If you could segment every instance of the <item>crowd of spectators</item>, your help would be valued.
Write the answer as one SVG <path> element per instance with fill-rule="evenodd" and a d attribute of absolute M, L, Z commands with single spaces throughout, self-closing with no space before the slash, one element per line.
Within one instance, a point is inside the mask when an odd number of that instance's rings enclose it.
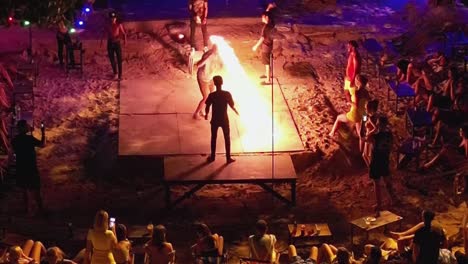
<path fill-rule="evenodd" d="M 460 229 L 463 235 L 464 250 L 453 251 L 448 242 L 444 229 L 433 223 L 436 214 L 430 210 L 423 210 L 421 216 L 421 222 L 402 232 L 396 232 L 390 231 L 385 233 L 387 237 L 381 245 L 366 244 L 360 251 L 359 256 L 344 245 L 336 245 L 325 243 L 310 247 L 308 256 L 300 256 L 294 244 L 290 244 L 287 250 L 280 250 L 276 236 L 272 234 L 265 220 L 258 220 L 254 227 L 255 233 L 248 238 L 247 244 L 249 251 L 249 256 L 235 256 L 241 259 L 241 263 L 248 263 L 252 264 L 263 263 L 282 263 L 287 260 L 291 264 L 440 264 L 468 264 L 468 259 L 465 254 L 468 249 L 468 233 L 467 220 L 468 212 L 465 213 Z M 113 224 L 106 211 L 101 210 L 96 213 L 93 226 L 88 232 L 86 239 L 86 247 L 77 254 L 74 258 L 68 259 L 66 254 L 57 246 L 47 248 L 39 241 L 27 240 L 23 246 L 15 245 L 3 250 L 0 254 L 0 263 L 9 264 L 80 264 L 84 263 L 99 264 L 134 264 L 136 259 L 134 248 L 127 236 L 127 227 L 122 224 Z M 193 228 L 196 238 L 195 242 L 191 247 L 192 259 L 190 263 L 205 264 L 227 263 L 229 257 L 234 257 L 226 254 L 223 237 L 219 234 L 213 233 L 205 223 L 194 223 Z M 162 225 L 150 225 L 146 226 L 151 237 L 143 246 L 141 262 L 147 264 L 167 264 L 176 263 L 176 253 L 172 244 L 166 240 L 167 229 Z M 286 258 L 279 258 L 282 254 Z"/>

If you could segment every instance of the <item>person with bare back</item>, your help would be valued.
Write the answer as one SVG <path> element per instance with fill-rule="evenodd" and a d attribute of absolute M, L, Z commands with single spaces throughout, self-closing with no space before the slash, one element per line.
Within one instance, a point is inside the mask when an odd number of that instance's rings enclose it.
<path fill-rule="evenodd" d="M 113 11 L 109 13 L 110 22 L 107 28 L 107 38 L 108 36 L 107 48 L 108 56 L 110 60 L 115 80 L 121 80 L 122 76 L 122 53 L 121 40 L 123 40 L 125 46 L 127 41 L 126 33 L 122 24 L 118 21 L 116 12 Z"/>
<path fill-rule="evenodd" d="M 209 94 L 214 91 L 214 85 L 212 79 L 217 69 L 221 67 L 219 58 L 218 57 L 218 49 L 216 45 L 213 45 L 211 49 L 204 53 L 200 61 L 196 62 L 197 72 L 197 80 L 202 97 L 193 115 L 193 119 L 198 119 L 199 116 L 204 116 L 205 114 L 203 111 L 204 106 Z"/>
<path fill-rule="evenodd" d="M 362 62 L 361 57 L 358 51 L 358 45 L 356 41 L 352 40 L 347 43 L 348 56 L 346 70 L 346 74 L 344 82 L 344 85 L 345 95 L 347 99 L 347 103 L 351 101 L 351 96 L 349 90 L 351 87 L 355 87 L 355 77 L 359 75 L 361 72 L 361 66 Z"/>

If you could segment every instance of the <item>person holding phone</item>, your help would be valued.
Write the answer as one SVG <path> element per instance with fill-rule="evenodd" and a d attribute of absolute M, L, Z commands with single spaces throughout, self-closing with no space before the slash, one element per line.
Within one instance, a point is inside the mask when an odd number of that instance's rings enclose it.
<path fill-rule="evenodd" d="M 114 258 L 117 264 L 129 264 L 133 263 L 133 257 L 131 253 L 132 243 L 128 240 L 127 235 L 127 230 L 126 226 L 122 224 L 118 224 L 117 226 L 116 224 L 116 232 L 117 244 L 116 248 L 113 249 L 113 252 Z M 111 222 L 112 226 L 115 226 L 115 218 L 112 218 L 111 217 Z M 114 220 L 113 222 L 112 219 Z"/>
<path fill-rule="evenodd" d="M 37 161 L 35 147 L 44 147 L 45 143 L 45 128 L 41 126 L 41 139 L 39 140 L 30 134 L 30 128 L 26 120 L 18 120 L 17 125 L 18 134 L 12 141 L 13 150 L 16 156 L 16 180 L 17 184 L 23 191 L 25 203 L 25 208 L 28 215 L 33 215 L 37 212 L 34 209 L 34 202 L 36 202 L 39 211 L 43 211 L 43 204 L 40 193 L 40 185 L 41 185 L 39 173 L 37 166 Z"/>
<path fill-rule="evenodd" d="M 114 225 L 109 231 L 110 224 L 108 212 L 101 210 L 96 213 L 93 228 L 88 231 L 86 247 L 85 253 L 86 263 L 97 264 L 116 264 L 112 251 L 117 245 L 117 240 L 115 234 L 115 229 Z"/>

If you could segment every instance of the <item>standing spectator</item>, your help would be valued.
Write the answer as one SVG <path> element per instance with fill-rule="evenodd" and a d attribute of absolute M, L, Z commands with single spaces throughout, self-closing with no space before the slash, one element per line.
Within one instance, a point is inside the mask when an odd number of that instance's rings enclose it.
<path fill-rule="evenodd" d="M 108 36 L 107 45 L 107 50 L 114 76 L 114 79 L 121 80 L 122 76 L 122 49 L 121 44 L 122 38 L 125 46 L 127 42 L 126 34 L 125 30 L 123 26 L 117 18 L 117 13 L 113 11 L 109 13 L 110 21 L 109 25 L 107 27 L 107 38 Z M 117 58 L 117 62 L 115 61 Z"/>
<path fill-rule="evenodd" d="M 190 40 L 192 55 L 196 48 L 196 42 L 195 37 L 197 24 L 201 26 L 202 33 L 203 37 L 204 49 L 205 53 L 208 49 L 209 36 L 207 30 L 208 3 L 208 0 L 189 0 L 190 25 Z"/>
<path fill-rule="evenodd" d="M 416 232 L 413 241 L 413 248 L 412 259 L 415 264 L 437 264 L 439 256 L 439 248 L 446 248 L 446 238 L 443 230 L 437 227 L 432 226 L 432 222 L 435 216 L 434 212 L 428 210 L 424 210 L 422 214 L 422 218 L 424 223 L 424 226 Z"/>
<path fill-rule="evenodd" d="M 367 113 L 363 117 L 361 128 L 360 139 L 360 146 L 363 158 L 367 166 L 369 166 L 371 157 L 372 150 L 372 146 L 371 142 L 362 139 L 368 137 L 375 132 L 377 127 L 376 125 L 378 117 L 377 113 L 379 101 L 375 99 L 367 102 L 365 108 Z"/>
<path fill-rule="evenodd" d="M 265 68 L 265 74 L 259 77 L 261 78 L 265 78 L 268 80 L 263 84 L 269 84 L 272 80 L 273 76 L 269 75 L 271 74 L 271 59 L 273 48 L 273 37 L 272 35 L 275 25 L 271 12 L 264 12 L 262 15 L 262 22 L 264 25 L 262 30 L 261 37 L 253 47 L 252 49 L 254 52 L 261 46 L 261 61 Z"/>
<path fill-rule="evenodd" d="M 231 158 L 231 151 L 230 132 L 229 121 L 227 111 L 228 104 L 234 112 L 239 115 L 237 109 L 235 108 L 233 99 L 231 94 L 227 91 L 222 91 L 223 80 L 221 76 L 214 76 L 213 79 L 214 84 L 216 87 L 216 92 L 210 93 L 206 101 L 205 116 L 206 121 L 209 115 L 210 107 L 213 106 L 213 111 L 211 121 L 211 153 L 207 160 L 209 162 L 214 162 L 216 153 L 216 148 L 217 132 L 219 127 L 221 127 L 223 131 L 225 143 L 226 155 L 226 162 L 231 163 L 235 161 L 235 160 Z"/>
<path fill-rule="evenodd" d="M 390 164 L 390 154 L 393 141 L 393 137 L 388 125 L 388 118 L 383 116 L 378 119 L 376 126 L 377 126 L 377 131 L 367 139 L 371 141 L 373 146 L 369 169 L 369 177 L 373 180 L 376 199 L 376 203 L 375 208 L 376 212 L 379 212 L 381 208 L 381 195 L 380 178 L 383 177 L 386 188 L 390 196 L 391 202 L 397 202 L 396 198 L 390 177 L 389 162 Z"/>
<path fill-rule="evenodd" d="M 131 264 L 133 260 L 132 261 L 133 255 L 132 257 L 131 250 L 132 246 L 130 241 L 128 240 L 127 235 L 127 230 L 126 226 L 122 224 L 118 224 L 116 228 L 116 232 L 117 244 L 113 251 L 114 258 L 117 264 Z"/>
<path fill-rule="evenodd" d="M 57 43 L 57 48 L 58 46 L 57 52 L 60 66 L 63 67 L 64 63 L 63 56 L 63 50 L 64 46 L 66 47 L 66 51 L 67 51 L 66 55 L 70 61 L 70 64 L 73 65 L 75 64 L 73 51 L 71 45 L 72 45 L 72 41 L 70 36 L 68 30 L 67 26 L 65 25 L 65 21 L 63 18 L 58 21 L 57 26 L 57 31 L 56 35 Z"/>
<path fill-rule="evenodd" d="M 43 205 L 40 193 L 40 178 L 37 166 L 37 161 L 35 147 L 43 147 L 45 144 L 45 128 L 41 126 L 41 140 L 36 139 L 35 137 L 28 133 L 30 129 L 25 119 L 17 122 L 18 135 L 13 139 L 12 144 L 16 159 L 16 180 L 19 187 L 23 189 L 25 204 L 25 208 L 28 215 L 32 215 L 35 213 L 33 207 L 33 199 L 37 204 L 39 211 L 43 211 Z"/>
<path fill-rule="evenodd" d="M 250 236 L 248 240 L 250 252 L 250 257 L 256 260 L 267 261 L 271 261 L 271 263 L 276 263 L 277 256 L 275 248 L 275 245 L 277 241 L 275 235 L 269 234 L 267 233 L 268 229 L 267 221 L 263 220 L 258 220 L 255 227 L 255 234 Z"/>
<path fill-rule="evenodd" d="M 166 241 L 166 228 L 162 225 L 157 225 L 153 230 L 152 238 L 145 246 L 145 264 L 163 264 L 174 263 L 175 259 L 175 252 L 173 249 L 172 244 Z"/>
<path fill-rule="evenodd" d="M 351 101 L 351 95 L 349 91 L 351 87 L 355 87 L 355 80 L 356 76 L 360 75 L 361 69 L 362 60 L 357 48 L 358 48 L 357 42 L 353 40 L 350 40 L 347 45 L 348 56 L 346 69 L 346 73 L 344 83 L 345 96 L 346 96 L 348 102 Z"/>
<path fill-rule="evenodd" d="M 112 251 L 117 245 L 117 240 L 115 236 L 115 227 L 112 227 L 112 230 L 109 230 L 109 216 L 107 212 L 103 210 L 101 210 L 96 213 L 93 228 L 88 231 L 85 255 L 85 263 L 98 264 L 116 264 Z"/>

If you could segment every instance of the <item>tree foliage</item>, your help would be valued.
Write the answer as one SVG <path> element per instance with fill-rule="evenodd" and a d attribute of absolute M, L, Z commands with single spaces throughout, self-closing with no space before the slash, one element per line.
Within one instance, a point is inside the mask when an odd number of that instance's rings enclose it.
<path fill-rule="evenodd" d="M 5 21 L 5 18 L 10 15 L 13 15 L 16 20 L 28 20 L 33 23 L 43 24 L 54 23 L 59 18 L 63 16 L 73 12 L 79 0 L 0 0 L 1 6 L 6 6 L 7 13 L 3 12 L 1 15 L 2 17 L 2 21 Z"/>

